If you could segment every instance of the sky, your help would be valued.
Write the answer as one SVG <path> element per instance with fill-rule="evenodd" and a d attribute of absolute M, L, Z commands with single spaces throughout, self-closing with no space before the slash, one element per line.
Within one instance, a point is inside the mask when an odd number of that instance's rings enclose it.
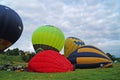
<path fill-rule="evenodd" d="M 22 20 L 24 27 L 21 37 L 10 47 L 9 48 L 9 49 L 18 48 L 22 50 L 27 51 L 34 52 L 34 50 L 32 44 L 32 33 L 39 27 L 45 25 L 52 25 L 57 27 L 60 29 L 61 29 L 65 36 L 65 38 L 70 37 L 76 37 L 84 41 L 86 45 L 91 45 L 95 46 L 100 49 L 106 53 L 110 53 L 115 56 L 120 57 L 120 4 L 120 0 L 13 0 L 0 0 L 0 4 L 3 5 L 7 6 L 14 10 L 18 13 Z M 63 53 L 64 47 L 61 52 L 63 55 L 64 51 Z"/>

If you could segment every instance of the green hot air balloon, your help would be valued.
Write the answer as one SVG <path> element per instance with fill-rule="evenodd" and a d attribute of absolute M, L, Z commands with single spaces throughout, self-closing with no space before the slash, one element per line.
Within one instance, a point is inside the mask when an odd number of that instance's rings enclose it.
<path fill-rule="evenodd" d="M 42 26 L 38 28 L 33 32 L 32 39 L 32 43 L 34 48 L 37 53 L 39 49 L 39 51 L 42 50 L 54 50 L 59 52 L 63 47 L 65 39 L 63 32 L 58 28 L 54 26 L 49 25 L 46 25 Z"/>

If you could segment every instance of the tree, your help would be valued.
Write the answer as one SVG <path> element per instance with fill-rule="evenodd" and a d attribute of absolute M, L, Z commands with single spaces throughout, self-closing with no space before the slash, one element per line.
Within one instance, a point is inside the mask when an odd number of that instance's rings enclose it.
<path fill-rule="evenodd" d="M 117 58 L 113 55 L 109 53 L 106 53 L 106 55 L 110 58 L 112 58 L 110 59 L 114 62 L 116 59 Z"/>
<path fill-rule="evenodd" d="M 28 62 L 29 62 L 29 60 L 36 54 L 32 52 L 33 53 L 26 54 L 28 55 L 25 54 L 21 55 L 23 61 Z"/>
<path fill-rule="evenodd" d="M 20 49 L 16 48 L 12 50 L 8 49 L 5 53 L 7 55 L 16 55 L 14 56 L 19 55 L 19 50 Z"/>

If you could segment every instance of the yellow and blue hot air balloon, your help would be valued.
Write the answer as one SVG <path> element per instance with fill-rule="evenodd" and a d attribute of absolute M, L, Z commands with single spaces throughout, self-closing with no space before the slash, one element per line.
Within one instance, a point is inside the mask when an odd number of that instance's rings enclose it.
<path fill-rule="evenodd" d="M 78 48 L 86 44 L 81 40 L 79 38 L 73 37 L 69 37 L 65 40 L 64 51 L 64 56 L 68 57 L 70 54 L 71 53 Z"/>
<path fill-rule="evenodd" d="M 63 48 L 65 39 L 63 32 L 58 28 L 54 26 L 50 25 L 45 25 L 43 26 L 42 26 L 38 28 L 33 32 L 32 39 L 33 46 L 36 52 L 37 52 L 38 49 L 43 50 L 54 50 L 59 52 L 62 48 Z"/>
<path fill-rule="evenodd" d="M 97 48 L 93 46 L 89 45 L 84 45 L 86 46 L 83 46 L 77 49 L 68 56 L 68 58 L 71 62 L 74 66 L 75 64 L 75 68 L 90 68 L 105 67 L 111 67 L 112 65 L 112 61 L 104 52 Z"/>
<path fill-rule="evenodd" d="M 7 48 L 16 42 L 21 35 L 21 34 L 23 30 L 23 25 L 22 21 L 20 17 L 15 11 L 10 8 L 6 6 L 0 5 L 0 52 L 2 52 Z"/>

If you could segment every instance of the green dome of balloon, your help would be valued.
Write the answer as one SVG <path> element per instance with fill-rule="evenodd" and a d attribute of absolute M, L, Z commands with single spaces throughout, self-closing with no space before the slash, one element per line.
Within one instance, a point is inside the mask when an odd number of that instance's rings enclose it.
<path fill-rule="evenodd" d="M 45 50 L 54 50 L 59 52 L 63 47 L 65 39 L 63 32 L 58 28 L 50 25 L 44 25 L 46 26 L 42 26 L 38 28 L 33 32 L 32 39 L 33 46 L 36 52 L 38 49 Z"/>

